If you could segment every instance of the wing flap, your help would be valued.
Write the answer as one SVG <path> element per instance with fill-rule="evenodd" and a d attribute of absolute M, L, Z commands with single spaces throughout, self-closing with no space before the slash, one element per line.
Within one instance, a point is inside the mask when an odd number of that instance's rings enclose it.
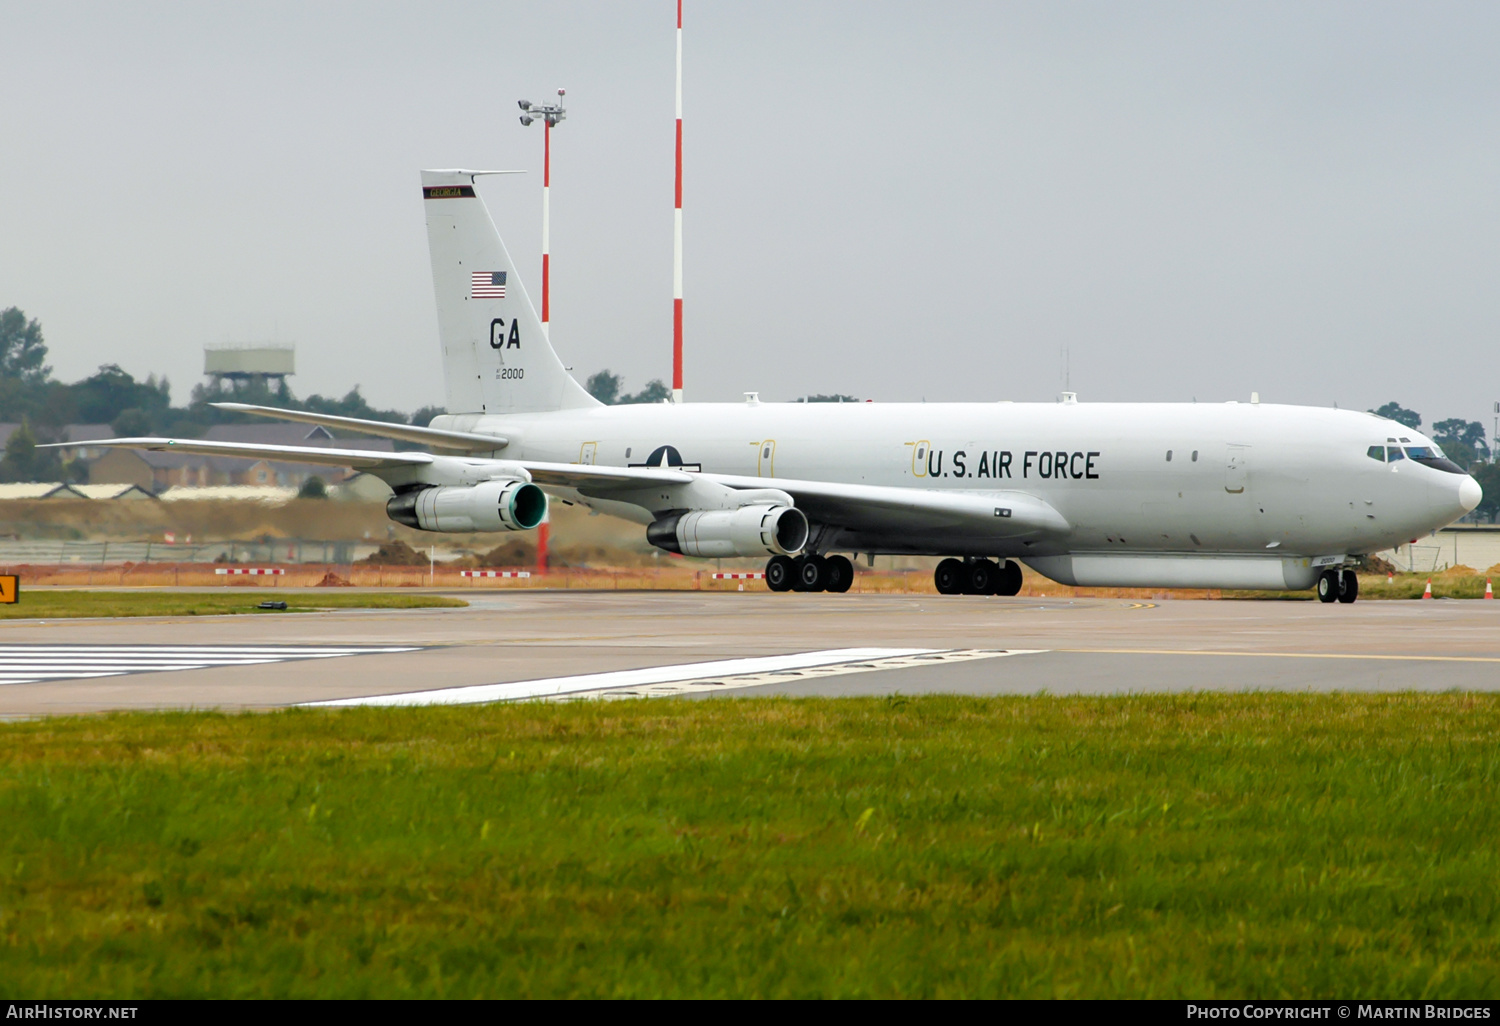
<path fill-rule="evenodd" d="M 768 478 L 753 478 L 705 474 L 704 477 L 738 489 L 776 487 L 790 493 L 801 510 L 814 520 L 862 531 L 958 528 L 999 538 L 1041 535 L 1062 535 L 1071 531 L 1071 525 L 1057 510 L 1041 499 L 1020 491 L 953 491 L 928 488 L 905 488 Z"/>
<path fill-rule="evenodd" d="M 381 437 L 467 452 L 490 452 L 500 450 L 509 444 L 508 438 L 477 433 L 450 431 L 333 415 L 280 409 L 239 403 L 226 402 L 209 404 L 220 409 L 270 418 L 348 430 Z"/>
<path fill-rule="evenodd" d="M 652 484 L 685 484 L 706 476 L 677 470 L 650 468 L 598 466 L 581 464 L 542 463 L 522 460 L 517 462 L 530 472 L 535 483 L 575 488 L 588 488 L 591 494 L 609 491 L 612 485 L 624 489 L 635 489 Z"/>
<path fill-rule="evenodd" d="M 119 448 L 161 452 L 175 452 L 249 459 L 264 459 L 290 463 L 312 464 L 372 470 L 426 465 L 434 462 L 435 456 L 427 453 L 375 452 L 360 450 L 207 441 L 203 440 L 141 437 L 104 440 L 89 443 L 90 448 Z M 37 448 L 63 447 L 75 443 L 58 443 Z"/>

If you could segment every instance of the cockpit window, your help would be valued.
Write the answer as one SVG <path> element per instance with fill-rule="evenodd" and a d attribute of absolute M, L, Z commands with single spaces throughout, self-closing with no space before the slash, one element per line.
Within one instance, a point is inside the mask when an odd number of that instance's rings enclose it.
<path fill-rule="evenodd" d="M 1385 456 L 1384 446 L 1374 445 L 1367 448 L 1367 456 L 1372 459 L 1380 462 L 1384 462 Z"/>
<path fill-rule="evenodd" d="M 1436 446 L 1424 446 L 1408 445 L 1404 448 L 1408 457 L 1421 465 L 1445 472 L 1456 474 L 1465 474 L 1464 470 L 1443 455 L 1441 449 Z"/>
<path fill-rule="evenodd" d="M 1387 447 L 1387 462 L 1395 462 L 1404 459 L 1405 455 L 1400 447 L 1392 445 Z"/>

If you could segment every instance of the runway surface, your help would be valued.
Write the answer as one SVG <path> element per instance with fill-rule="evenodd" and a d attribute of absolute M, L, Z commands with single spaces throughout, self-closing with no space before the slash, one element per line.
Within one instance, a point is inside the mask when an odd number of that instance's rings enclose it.
<path fill-rule="evenodd" d="M 155 708 L 264 708 L 355 699 L 400 705 L 431 701 L 786 695 L 1110 693 L 1195 690 L 1500 690 L 1500 601 L 1367 601 L 1348 606 L 1292 601 L 1170 601 L 742 593 L 517 591 L 463 592 L 471 607 L 249 616 L 0 622 L 0 717 Z"/>

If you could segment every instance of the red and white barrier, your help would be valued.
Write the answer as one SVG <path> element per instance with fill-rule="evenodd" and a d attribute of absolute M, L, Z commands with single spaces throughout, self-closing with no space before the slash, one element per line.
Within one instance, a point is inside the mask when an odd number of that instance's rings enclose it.
<path fill-rule="evenodd" d="M 716 580 L 724 579 L 731 580 L 741 580 L 764 579 L 765 575 L 762 571 L 752 573 L 713 573 L 712 578 Z"/>
<path fill-rule="evenodd" d="M 246 575 L 257 576 L 262 575 L 279 576 L 285 574 L 285 570 L 281 568 L 216 568 L 214 572 L 218 575 Z"/>
<path fill-rule="evenodd" d="M 460 571 L 461 577 L 496 578 L 529 578 L 532 574 L 527 571 L 468 570 L 467 570 Z"/>

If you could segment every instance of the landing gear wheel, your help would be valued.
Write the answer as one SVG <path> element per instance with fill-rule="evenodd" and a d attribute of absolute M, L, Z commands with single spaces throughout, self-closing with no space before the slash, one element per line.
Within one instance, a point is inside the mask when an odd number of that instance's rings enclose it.
<path fill-rule="evenodd" d="M 786 592 L 791 590 L 793 586 L 795 567 L 794 560 L 790 557 L 783 555 L 772 556 L 765 568 L 765 580 L 769 589 L 774 592 Z"/>
<path fill-rule="evenodd" d="M 994 594 L 999 580 L 999 566 L 988 560 L 981 559 L 968 564 L 964 590 L 966 594 L 983 595 Z"/>
<path fill-rule="evenodd" d="M 831 593 L 846 593 L 851 586 L 854 574 L 854 568 L 852 562 L 842 555 L 834 555 L 826 558 L 825 563 L 826 579 L 825 590 Z"/>
<path fill-rule="evenodd" d="M 1339 602 L 1347 604 L 1355 602 L 1358 596 L 1359 584 L 1356 572 L 1350 568 L 1339 572 L 1337 597 Z"/>
<path fill-rule="evenodd" d="M 1003 596 L 1013 596 L 1018 595 L 1023 583 L 1023 577 L 1021 569 L 1017 562 L 1006 560 L 1000 571 L 995 594 Z"/>
<path fill-rule="evenodd" d="M 827 582 L 827 572 L 826 561 L 820 556 L 811 555 L 798 558 L 795 562 L 795 574 L 793 590 L 801 592 L 816 592 L 825 590 Z"/>
<path fill-rule="evenodd" d="M 1331 603 L 1337 600 L 1339 590 L 1338 571 L 1332 570 L 1324 570 L 1318 577 L 1316 586 L 1317 594 L 1319 601 L 1325 603 Z"/>
<path fill-rule="evenodd" d="M 947 558 L 939 562 L 934 572 L 934 583 L 937 591 L 941 594 L 950 595 L 962 593 L 966 572 L 966 568 L 962 561 L 952 558 Z"/>

